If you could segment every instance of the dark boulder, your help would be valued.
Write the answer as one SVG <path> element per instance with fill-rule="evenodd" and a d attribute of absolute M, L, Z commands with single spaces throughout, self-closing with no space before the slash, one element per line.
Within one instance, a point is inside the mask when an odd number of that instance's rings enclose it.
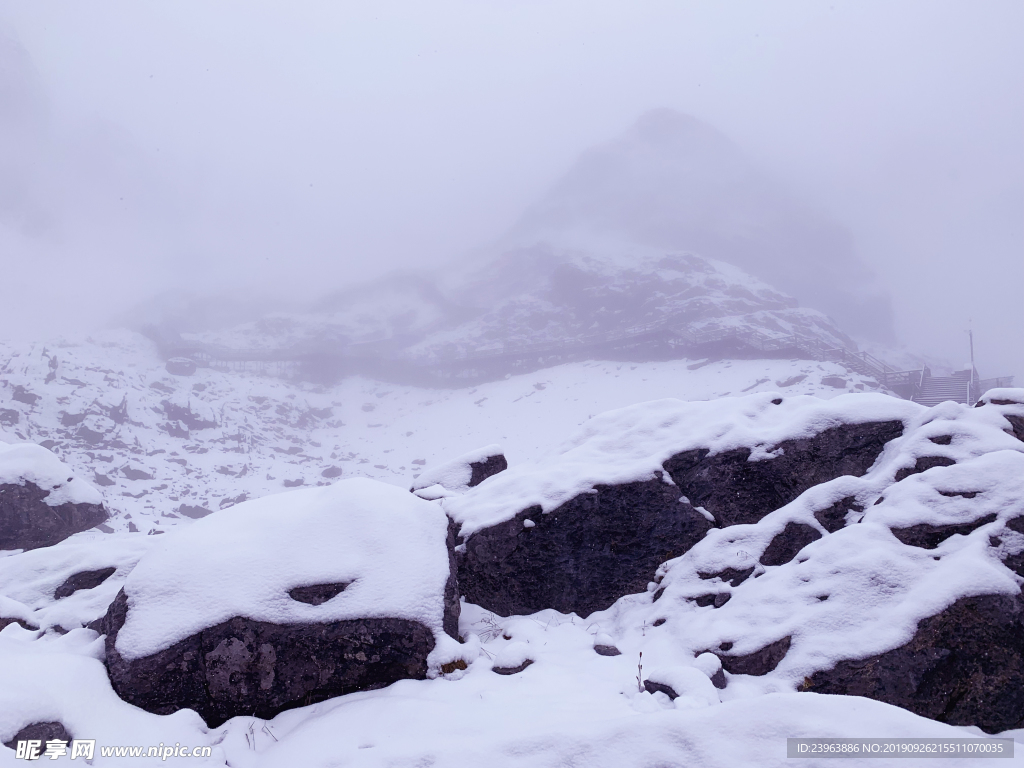
<path fill-rule="evenodd" d="M 694 505 L 707 509 L 721 526 L 755 523 L 767 514 L 791 502 L 810 487 L 844 475 L 861 476 L 867 472 L 887 443 L 903 434 L 903 424 L 900 420 L 842 425 L 825 430 L 809 438 L 782 441 L 775 449 L 783 449 L 779 455 L 756 461 L 748 461 L 751 451 L 747 448 L 734 449 L 711 455 L 708 449 L 697 449 L 679 453 L 666 461 L 663 466 L 676 484 Z"/>
<path fill-rule="evenodd" d="M 282 711 L 357 691 L 384 687 L 400 679 L 423 679 L 427 672 L 427 657 L 436 644 L 433 633 L 419 622 L 392 618 L 368 618 L 320 624 L 280 625 L 237 617 L 206 629 L 152 655 L 129 661 L 116 651 L 116 635 L 125 622 L 128 610 L 127 599 L 122 589 L 104 619 L 108 671 L 115 691 L 125 701 L 157 714 L 168 714 L 183 708 L 195 709 L 212 728 L 233 717 L 244 715 L 269 719 Z"/>
<path fill-rule="evenodd" d="M 798 552 L 810 543 L 821 538 L 821 532 L 809 525 L 800 523 L 788 522 L 783 530 L 773 538 L 760 558 L 760 562 L 766 566 L 774 566 L 781 565 L 790 561 L 796 556 Z"/>
<path fill-rule="evenodd" d="M 109 516 L 102 504 L 68 502 L 52 506 L 45 502 L 50 492 L 29 481 L 22 484 L 0 484 L 0 550 L 33 549 L 53 545 L 74 534 L 96 526 L 106 521 Z"/>
<path fill-rule="evenodd" d="M 962 598 L 937 615 L 921 620 L 913 637 L 906 645 L 868 658 L 840 661 L 834 668 L 817 672 L 805 682 L 804 689 L 820 693 L 862 696 L 898 706 L 922 716 L 953 725 L 975 725 L 989 734 L 1024 727 L 1024 600 L 1018 595 L 987 595 Z"/>
<path fill-rule="evenodd" d="M 623 595 L 645 591 L 660 564 L 689 550 L 713 525 L 680 497 L 679 489 L 657 478 L 647 481 L 595 487 L 593 492 L 580 494 L 545 515 L 539 507 L 529 507 L 511 519 L 475 532 L 467 540 L 458 567 L 459 586 L 467 600 L 502 616 L 529 614 L 547 608 L 583 616 L 605 609 Z"/>

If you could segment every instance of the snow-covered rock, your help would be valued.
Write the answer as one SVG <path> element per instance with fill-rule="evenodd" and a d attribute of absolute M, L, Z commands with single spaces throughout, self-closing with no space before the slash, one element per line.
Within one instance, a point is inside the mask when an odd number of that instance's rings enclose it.
<path fill-rule="evenodd" d="M 660 564 L 689 550 L 712 528 L 754 522 L 789 503 L 812 486 L 846 475 L 861 476 L 922 407 L 882 395 L 852 395 L 825 402 L 811 397 L 785 398 L 771 392 L 739 398 L 694 403 L 666 400 L 637 405 L 594 418 L 573 439 L 549 455 L 504 472 L 486 484 L 443 500 L 444 509 L 459 527 L 461 557 L 459 564 L 460 587 L 468 600 L 502 615 L 530 613 L 546 608 L 585 615 L 607 608 L 621 596 L 645 590 Z"/>
<path fill-rule="evenodd" d="M 0 444 L 0 550 L 32 549 L 52 545 L 72 535 L 103 523 L 108 516 L 98 491 L 80 478 L 49 450 L 37 444 Z"/>
<path fill-rule="evenodd" d="M 904 403 L 906 432 L 888 443 L 876 462 L 859 477 L 847 474 L 811 487 L 787 504 L 753 522 L 713 530 L 683 556 L 664 564 L 649 587 L 650 601 L 626 597 L 595 620 L 642 627 L 660 642 L 697 655 L 711 651 L 721 658 L 729 689 L 741 695 L 794 689 L 869 696 L 951 724 L 977 726 L 991 733 L 1024 725 L 1024 652 L 1021 596 L 1024 517 L 1024 444 L 1014 436 L 1009 417 L 1020 413 L 1024 390 L 988 400 L 982 409 L 947 403 L 929 409 Z M 796 526 L 818 534 L 801 546 L 776 543 Z M 612 633 L 618 647 L 628 647 L 629 641 Z M 785 557 L 765 555 L 788 547 Z"/>
<path fill-rule="evenodd" d="M 307 489 L 239 504 L 166 536 L 132 571 L 104 619 L 107 661 L 113 686 L 123 699 L 160 715 L 190 707 L 214 725 L 239 714 L 270 717 L 280 711 L 354 691 L 376 688 L 404 678 L 424 678 L 457 656 L 458 601 L 446 519 L 439 507 L 392 486 L 357 477 L 320 489 Z"/>

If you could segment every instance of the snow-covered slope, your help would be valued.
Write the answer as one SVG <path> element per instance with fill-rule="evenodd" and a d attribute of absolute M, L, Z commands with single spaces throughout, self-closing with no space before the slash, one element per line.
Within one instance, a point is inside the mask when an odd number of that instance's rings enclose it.
<path fill-rule="evenodd" d="M 193 515 L 293 487 L 326 484 L 339 477 L 364 476 L 408 487 L 425 465 L 439 463 L 487 444 L 500 443 L 512 465 L 545 451 L 593 415 L 631 403 L 667 397 L 697 400 L 764 391 L 827 397 L 871 387 L 836 363 L 777 360 L 670 361 L 641 363 L 577 362 L 468 388 L 426 389 L 352 377 L 332 386 L 316 386 L 243 372 L 226 372 L 201 368 L 188 378 L 168 374 L 151 343 L 137 334 L 119 332 L 87 341 L 64 341 L 20 347 L 0 346 L 0 440 L 38 443 L 54 451 L 81 477 L 101 489 L 114 529 L 164 530 Z M 841 377 L 841 382 L 821 383 L 827 377 Z"/>
<path fill-rule="evenodd" d="M 0 632 L 0 739 L 8 739 L 28 722 L 62 722 L 76 738 L 95 738 L 100 746 L 175 744 L 211 747 L 209 758 L 137 758 L 134 765 L 285 766 L 461 766 L 483 764 L 512 768 L 578 765 L 618 768 L 787 765 L 786 740 L 793 737 L 954 738 L 983 736 L 976 728 L 945 725 L 862 697 L 793 692 L 800 679 L 844 652 L 883 650 L 912 632 L 917 619 L 963 594 L 1012 593 L 1020 585 L 996 558 L 997 549 L 1019 548 L 1023 538 L 1004 531 L 1005 520 L 1020 511 L 1021 443 L 1007 433 L 1006 413 L 1019 417 L 1020 390 L 997 393 L 979 410 L 949 403 L 932 409 L 896 400 L 852 395 L 824 406 L 797 396 L 789 410 L 768 394 L 704 403 L 653 402 L 602 415 L 581 428 L 544 431 L 554 456 L 650 449 L 655 456 L 668 431 L 717 441 L 716 448 L 757 444 L 754 428 L 763 420 L 765 442 L 822 428 L 821 413 L 901 419 L 909 426 L 863 477 L 843 476 L 813 489 L 755 524 L 715 530 L 689 552 L 665 565 L 658 577 L 665 593 L 655 602 L 649 594 L 628 595 L 585 620 L 550 610 L 505 619 L 464 603 L 459 629 L 468 666 L 429 680 L 408 680 L 284 712 L 267 721 L 246 715 L 209 729 L 190 710 L 154 716 L 114 696 L 101 663 L 103 647 L 93 630 L 31 631 L 12 623 Z M 80 601 L 66 616 L 86 614 L 86 599 L 110 598 L 117 583 L 57 601 L 47 595 L 80 556 L 82 567 L 96 566 L 104 556 L 116 557 L 119 584 L 140 556 L 174 537 L 186 545 L 197 526 L 165 536 L 81 534 L 55 547 L 0 558 L 0 581 L 16 592 L 0 608 L 21 607 L 30 624 L 57 615 L 63 601 Z M 789 563 L 768 567 L 732 590 L 732 599 L 717 608 L 692 602 L 698 591 L 729 589 L 700 575 L 724 567 L 743 567 L 788 520 L 815 522 L 809 511 L 847 495 L 860 501 L 863 518 L 814 541 Z M 741 652 L 783 634 L 792 635 L 791 650 L 777 670 L 761 676 L 733 674 L 722 691 L 710 683 L 717 668 L 704 650 L 735 642 Z M 930 551 L 899 543 L 889 530 L 961 519 L 968 508 L 995 518 L 966 535 L 954 534 Z M 957 462 L 900 478 L 897 470 L 931 454 Z M 632 391 L 633 382 L 607 365 L 594 387 Z M 540 457 L 533 467 L 509 476 L 559 471 L 555 461 Z M 174 564 L 165 562 L 161 577 L 149 583 L 174 590 Z M 641 680 L 666 681 L 678 697 L 642 688 Z M 96 754 L 93 766 L 118 766 L 124 759 Z M 622 652 L 614 657 L 595 652 L 595 646 L 613 644 Z M 495 670 L 523 664 L 533 662 L 516 675 L 495 674 Z M 0 764 L 19 765 L 10 750 L 0 747 Z M 499 489 L 498 475 L 469 493 Z M 963 759 L 936 758 L 928 765 L 965 765 Z M 834 760 L 809 758 L 800 764 L 827 767 Z M 754 371 L 717 371 L 733 381 Z M 1008 765 L 1024 765 L 1020 743 Z M 876 766 L 884 762 L 851 759 L 850 765 Z M 647 472 L 637 462 L 624 471 Z M 712 429 L 728 421 L 732 432 Z M 683 380 L 685 365 L 671 372 Z"/>

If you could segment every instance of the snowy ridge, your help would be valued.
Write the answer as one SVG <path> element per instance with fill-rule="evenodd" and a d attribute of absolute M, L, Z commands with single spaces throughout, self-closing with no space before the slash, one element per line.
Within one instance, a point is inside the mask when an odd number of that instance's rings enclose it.
<path fill-rule="evenodd" d="M 814 397 L 783 397 L 774 391 L 749 396 L 694 403 L 671 399 L 639 404 L 593 418 L 573 437 L 549 455 L 511 469 L 460 495 L 444 501 L 445 511 L 462 526 L 460 533 L 465 539 L 482 528 L 506 520 L 528 507 L 538 504 L 545 513 L 599 484 L 611 485 L 651 479 L 662 472 L 662 464 L 673 455 L 699 447 L 709 448 L 712 454 L 743 447 L 751 449 L 750 461 L 769 457 L 779 442 L 811 436 L 837 425 L 898 420 L 908 423 L 923 412 L 923 406 L 883 395 L 867 394 L 840 396 L 826 402 Z"/>

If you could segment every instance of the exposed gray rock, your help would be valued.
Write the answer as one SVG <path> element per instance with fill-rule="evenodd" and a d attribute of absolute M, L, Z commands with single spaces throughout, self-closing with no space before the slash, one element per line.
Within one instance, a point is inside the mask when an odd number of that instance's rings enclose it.
<path fill-rule="evenodd" d="M 66 502 L 60 505 L 50 506 L 44 501 L 51 494 L 28 480 L 21 484 L 0 484 L 0 550 L 31 549 L 53 545 L 74 534 L 96 526 L 107 520 L 109 516 L 105 508 L 100 504 Z"/>
<path fill-rule="evenodd" d="M 934 549 L 946 539 L 956 534 L 965 535 L 982 526 L 992 522 L 996 519 L 996 513 L 992 513 L 976 520 L 960 524 L 936 525 L 925 523 L 905 528 L 894 528 L 890 530 L 902 543 L 912 546 L 928 549 Z"/>
<path fill-rule="evenodd" d="M 664 463 L 664 467 L 691 503 L 709 510 L 721 527 L 756 522 L 765 515 L 789 503 L 810 487 L 844 475 L 861 476 L 871 467 L 886 443 L 902 434 L 904 425 L 899 421 L 841 425 L 825 430 L 810 438 L 784 441 L 777 446 L 783 450 L 776 457 L 750 462 L 750 449 L 742 448 L 711 455 L 707 449 L 697 449 L 677 454 Z"/>
<path fill-rule="evenodd" d="M 186 707 L 197 711 L 212 728 L 232 717 L 246 715 L 269 719 L 282 711 L 356 691 L 383 687 L 403 678 L 423 679 L 427 672 L 427 657 L 436 644 L 432 632 L 418 622 L 391 618 L 369 618 L 325 624 L 279 625 L 237 617 L 209 628 L 148 657 L 127 661 L 116 650 L 116 638 L 129 610 L 123 589 L 114 601 L 104 620 L 108 671 L 114 689 L 122 699 L 156 714 L 167 714 Z"/>
<path fill-rule="evenodd" d="M 747 579 L 754 572 L 754 565 L 748 568 L 742 569 L 727 568 L 714 573 L 697 573 L 701 579 L 708 580 L 715 578 L 719 578 L 724 582 L 730 583 L 732 587 L 737 587 Z"/>
<path fill-rule="evenodd" d="M 470 463 L 471 475 L 466 487 L 475 487 L 488 478 L 503 471 L 508 468 L 507 460 L 503 454 L 497 454 L 487 457 L 480 461 Z"/>
<path fill-rule="evenodd" d="M 599 644 L 594 646 L 595 652 L 599 655 L 610 657 L 621 655 L 621 651 L 617 647 L 610 645 L 603 645 Z"/>
<path fill-rule="evenodd" d="M 523 671 L 528 667 L 533 664 L 533 660 L 527 659 L 519 665 L 514 667 L 492 667 L 492 671 L 498 674 L 507 676 L 519 673 Z"/>
<path fill-rule="evenodd" d="M 989 733 L 1024 727 L 1024 600 L 1018 595 L 988 595 L 962 598 L 939 614 L 921 621 L 912 640 L 903 646 L 869 658 L 841 661 L 832 669 L 817 672 L 805 682 L 804 689 L 820 693 L 862 696 L 902 707 L 919 715 L 954 725 L 974 725 Z"/>
<path fill-rule="evenodd" d="M 790 561 L 808 544 L 820 538 L 822 533 L 808 524 L 789 522 L 782 531 L 773 538 L 759 560 L 763 565 L 770 566 L 781 565 Z"/>
<path fill-rule="evenodd" d="M 943 456 L 929 456 L 917 458 L 913 467 L 905 467 L 898 470 L 895 475 L 895 482 L 899 482 L 909 476 L 923 472 L 935 467 L 951 466 L 956 463 L 954 460 Z"/>
<path fill-rule="evenodd" d="M 741 674 L 759 676 L 767 674 L 775 669 L 785 656 L 791 646 L 791 637 L 787 636 L 760 649 L 751 653 L 743 655 L 732 655 L 725 653 L 718 653 L 723 669 L 731 674 Z"/>
<path fill-rule="evenodd" d="M 465 543 L 465 552 L 459 559 L 458 584 L 467 600 L 502 616 L 529 614 L 547 608 L 583 616 L 607 608 L 624 594 L 643 592 L 660 564 L 685 552 L 713 526 L 688 503 L 681 502 L 679 489 L 658 479 L 612 486 L 597 485 L 593 492 L 581 494 L 544 515 L 538 507 L 527 508 L 511 519 L 474 533 Z M 525 528 L 526 519 L 535 524 Z"/>

